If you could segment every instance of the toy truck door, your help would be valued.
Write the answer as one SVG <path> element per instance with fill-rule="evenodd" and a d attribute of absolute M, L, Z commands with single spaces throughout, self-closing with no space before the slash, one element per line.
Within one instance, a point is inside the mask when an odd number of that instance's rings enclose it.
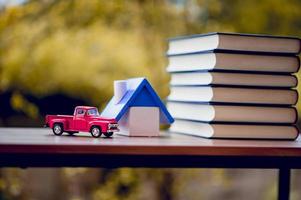
<path fill-rule="evenodd" d="M 85 109 L 80 108 L 76 109 L 74 116 L 73 122 L 73 126 L 75 130 L 84 131 L 87 129 L 87 123 L 85 117 L 85 112 L 87 111 L 83 110 Z"/>

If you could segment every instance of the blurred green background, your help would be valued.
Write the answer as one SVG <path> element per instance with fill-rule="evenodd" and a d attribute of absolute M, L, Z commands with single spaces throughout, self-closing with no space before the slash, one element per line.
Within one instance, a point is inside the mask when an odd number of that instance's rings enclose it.
<path fill-rule="evenodd" d="M 174 36 L 218 31 L 301 36 L 301 0 L 148 0 L 116 0 L 112 1 L 86 0 L 0 0 L 0 126 L 42 126 L 44 114 L 71 114 L 75 105 L 92 105 L 102 108 L 111 97 L 113 80 L 141 76 L 146 76 L 163 99 L 169 94 L 168 85 L 169 77 L 165 70 L 167 62 L 165 55 L 167 48 L 167 39 Z M 6 168 L 0 171 L 0 199 L 209 199 L 272 199 L 276 197 L 276 170 L 233 170 L 163 169 L 159 170 L 147 169 L 35 169 L 22 170 Z M 293 184 L 292 199 L 301 199 L 301 194 Z M 293 181 L 299 185 L 301 174 L 294 170 Z M 28 180 L 33 181 L 30 185 L 26 184 Z"/>

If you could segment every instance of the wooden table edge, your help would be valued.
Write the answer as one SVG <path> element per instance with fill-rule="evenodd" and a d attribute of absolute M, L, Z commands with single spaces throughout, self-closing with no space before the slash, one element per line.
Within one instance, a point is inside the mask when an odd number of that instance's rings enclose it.
<path fill-rule="evenodd" d="M 292 147 L 258 147 L 224 146 L 215 146 L 214 148 L 209 146 L 141 146 L 117 146 L 103 145 L 99 146 L 87 145 L 47 145 L 43 144 L 39 145 L 33 144 L 35 145 L 4 144 L 6 145 L 0 145 L 0 154 L 8 154 L 12 153 L 27 154 L 81 154 L 108 155 L 152 155 L 181 156 L 185 155 L 190 156 L 254 156 L 265 157 L 263 156 L 277 157 L 281 156 L 286 157 L 301 157 L 301 149 Z"/>

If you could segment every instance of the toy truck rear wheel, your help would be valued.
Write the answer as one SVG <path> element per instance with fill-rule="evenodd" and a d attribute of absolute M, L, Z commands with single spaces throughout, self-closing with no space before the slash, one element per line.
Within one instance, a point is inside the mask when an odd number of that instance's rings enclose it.
<path fill-rule="evenodd" d="M 53 130 L 54 135 L 60 136 L 61 134 L 62 136 L 63 130 L 63 125 L 59 123 L 55 123 L 53 126 L 52 130 Z"/>
<path fill-rule="evenodd" d="M 97 138 L 99 138 L 101 136 L 102 132 L 101 133 L 101 128 L 97 126 L 92 126 L 90 132 L 92 136 L 92 137 Z"/>

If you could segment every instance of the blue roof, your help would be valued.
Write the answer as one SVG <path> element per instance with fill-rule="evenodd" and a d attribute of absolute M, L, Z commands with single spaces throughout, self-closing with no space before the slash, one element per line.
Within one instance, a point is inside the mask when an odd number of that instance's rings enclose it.
<path fill-rule="evenodd" d="M 159 97 L 154 90 L 146 78 L 134 78 L 132 79 L 125 80 L 127 84 L 127 92 L 123 97 L 118 104 L 115 104 L 114 97 L 110 100 L 108 104 L 101 114 L 102 117 L 115 118 L 118 122 L 122 117 L 127 111 L 129 107 L 134 107 L 132 106 L 139 107 L 159 107 L 160 113 L 160 123 L 165 124 L 170 124 L 174 122 L 174 120 Z"/>

